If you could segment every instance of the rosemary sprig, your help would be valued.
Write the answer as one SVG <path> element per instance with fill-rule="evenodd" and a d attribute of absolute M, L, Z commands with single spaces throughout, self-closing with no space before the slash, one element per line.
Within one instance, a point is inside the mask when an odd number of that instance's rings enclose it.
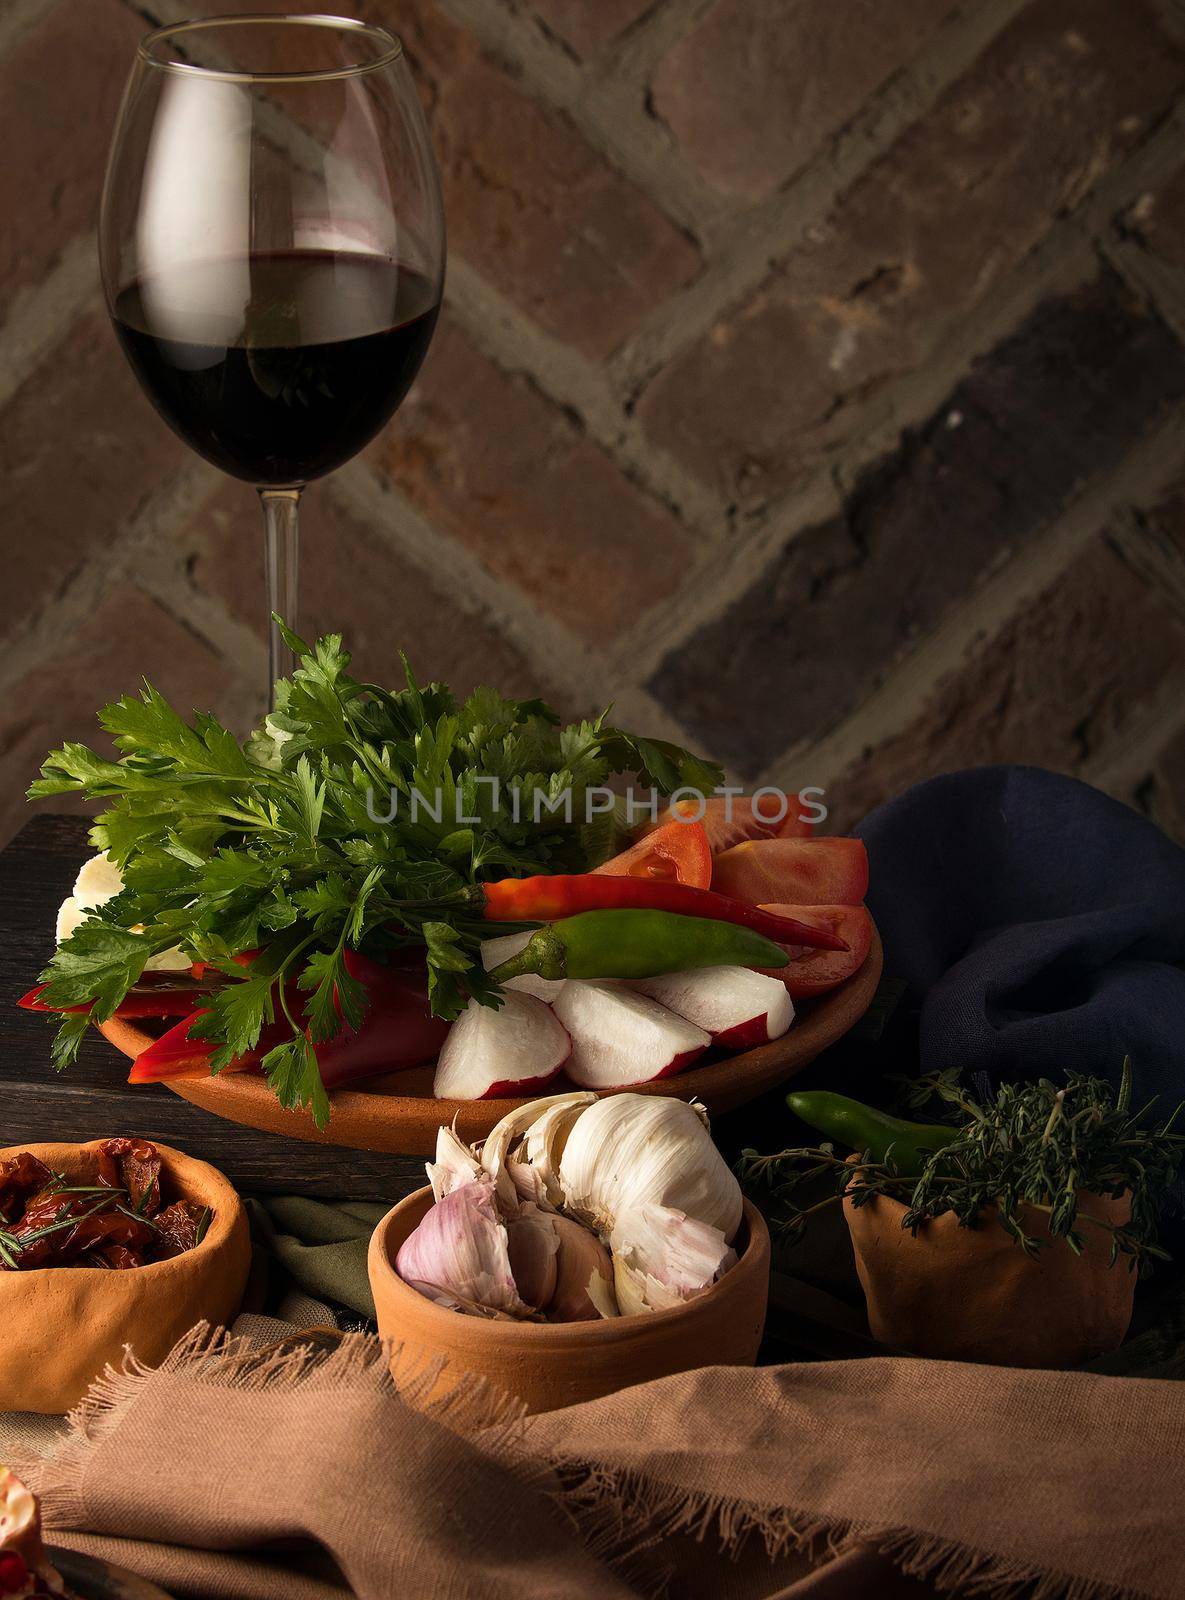
<path fill-rule="evenodd" d="M 122 1186 L 108 1185 L 84 1185 L 70 1186 L 55 1183 L 46 1187 L 42 1194 L 62 1195 L 83 1194 L 104 1194 L 109 1196 L 128 1192 Z"/>
<path fill-rule="evenodd" d="M 159 1231 L 157 1223 L 139 1210 L 133 1210 L 117 1202 L 115 1209 L 130 1219 L 147 1226 L 154 1231 Z"/>
<path fill-rule="evenodd" d="M 830 1144 L 788 1149 L 767 1156 L 745 1149 L 738 1164 L 741 1179 L 749 1188 L 767 1187 L 776 1202 L 775 1226 L 792 1236 L 800 1233 L 811 1215 L 846 1198 L 857 1207 L 885 1195 L 906 1204 L 902 1225 L 915 1234 L 925 1221 L 953 1211 L 961 1226 L 976 1227 L 993 1218 L 1029 1256 L 1036 1257 L 1049 1240 L 1030 1231 L 1032 1213 L 1042 1213 L 1051 1239 L 1063 1239 L 1076 1254 L 1084 1250 L 1086 1227 L 1110 1232 L 1112 1265 L 1123 1254 L 1132 1269 L 1146 1270 L 1152 1260 L 1168 1258 L 1155 1241 L 1160 1206 L 1185 1154 L 1185 1132 L 1174 1131 L 1181 1106 L 1160 1126 L 1148 1125 L 1155 1101 L 1131 1111 L 1131 1063 L 1125 1060 L 1118 1092 L 1105 1081 L 1070 1072 L 1061 1088 L 1049 1080 L 1000 1086 L 992 1102 L 978 1102 L 952 1070 L 907 1082 L 906 1105 L 915 1112 L 939 1100 L 960 1131 L 955 1141 L 928 1156 L 919 1174 L 902 1174 L 890 1163 L 867 1161 L 862 1151 L 846 1161 Z M 1089 1216 L 1079 1207 L 1082 1195 L 1130 1199 L 1130 1218 L 1120 1225 Z M 825 1196 L 800 1203 L 801 1190 L 817 1195 L 821 1186 Z"/>
<path fill-rule="evenodd" d="M 16 1266 L 15 1258 L 31 1245 L 57 1232 L 73 1227 L 106 1209 L 108 1202 L 104 1201 L 89 1210 L 79 1214 L 60 1217 L 53 1222 L 19 1237 L 6 1230 L 0 1230 L 0 1250 L 13 1270 Z"/>

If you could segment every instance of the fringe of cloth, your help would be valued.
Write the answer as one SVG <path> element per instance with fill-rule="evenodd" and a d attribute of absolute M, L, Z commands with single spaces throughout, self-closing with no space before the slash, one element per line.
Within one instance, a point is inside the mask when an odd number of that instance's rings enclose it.
<path fill-rule="evenodd" d="M 555 1498 L 575 1523 L 591 1553 L 627 1579 L 637 1582 L 644 1576 L 643 1557 L 675 1535 L 715 1541 L 722 1554 L 735 1559 L 750 1539 L 759 1538 L 770 1560 L 797 1552 L 816 1562 L 839 1556 L 859 1544 L 882 1554 L 907 1575 L 930 1581 L 936 1589 L 1000 1600 L 1157 1600 L 1149 1591 L 1048 1569 L 913 1529 L 884 1529 L 849 1519 L 806 1515 L 791 1508 L 762 1505 L 716 1493 L 697 1493 L 682 1486 L 655 1484 L 638 1468 L 614 1470 L 595 1463 L 567 1460 L 553 1465 L 559 1482 Z M 649 1600 L 658 1600 L 668 1580 L 648 1576 Z"/>
<path fill-rule="evenodd" d="M 156 1368 L 141 1363 L 126 1346 L 120 1366 L 108 1365 L 66 1420 L 66 1436 L 50 1458 L 22 1463 L 16 1469 L 37 1495 L 53 1484 L 46 1525 L 84 1529 L 88 1526 L 83 1485 L 90 1453 L 116 1430 L 148 1382 L 165 1373 L 198 1386 L 247 1393 L 294 1388 L 317 1396 L 347 1389 L 385 1393 L 461 1436 L 482 1435 L 481 1442 L 502 1457 L 508 1456 L 524 1427 L 525 1405 L 478 1374 L 464 1373 L 452 1389 L 433 1393 L 448 1361 L 443 1357 L 426 1357 L 361 1333 L 346 1334 L 333 1350 L 295 1343 L 261 1351 L 257 1344 L 201 1322 L 186 1334 Z M 556 1481 L 550 1467 L 543 1463 L 525 1475 L 528 1485 L 548 1494 Z"/>
<path fill-rule="evenodd" d="M 1147 1591 L 1057 1572 L 912 1529 L 878 1529 L 850 1519 L 809 1516 L 795 1510 L 653 1482 L 639 1469 L 613 1469 L 578 1459 L 532 1460 L 523 1449 L 524 1404 L 477 1375 L 466 1373 L 445 1393 L 434 1393 L 447 1359 L 419 1356 L 365 1334 L 345 1335 L 333 1350 L 297 1344 L 267 1351 L 203 1322 L 190 1331 L 156 1369 L 143 1365 L 127 1350 L 118 1369 L 109 1365 L 67 1419 L 68 1434 L 50 1461 L 25 1464 L 22 1474 L 36 1493 L 43 1478 L 52 1476 L 51 1526 L 87 1528 L 83 1480 L 91 1449 L 115 1431 L 147 1382 L 159 1373 L 182 1377 L 188 1383 L 247 1393 L 294 1387 L 316 1394 L 368 1387 L 391 1396 L 492 1453 L 528 1488 L 545 1494 L 572 1525 L 592 1555 L 658 1600 L 668 1583 L 644 1558 L 665 1540 L 680 1535 L 716 1541 L 722 1553 L 735 1558 L 750 1539 L 759 1538 L 771 1560 L 796 1551 L 818 1561 L 863 1543 L 883 1554 L 907 1574 L 930 1581 L 937 1588 L 1003 1600 L 1156 1600 Z"/>

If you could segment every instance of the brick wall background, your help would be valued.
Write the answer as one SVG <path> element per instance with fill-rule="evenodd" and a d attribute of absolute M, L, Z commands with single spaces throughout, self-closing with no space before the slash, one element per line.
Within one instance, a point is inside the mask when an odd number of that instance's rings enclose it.
<path fill-rule="evenodd" d="M 486 0 L 353 0 L 404 36 L 444 171 L 451 253 L 446 312 L 419 382 L 395 424 L 358 460 L 306 496 L 302 627 L 345 629 L 367 674 L 392 676 L 401 645 L 423 673 L 546 693 L 571 712 L 614 698 L 622 716 L 720 755 L 740 778 L 826 785 L 841 824 L 918 777 L 970 762 L 1027 759 L 1086 776 L 1185 833 L 1185 7 L 1173 0 Z M 20 825 L 21 791 L 50 743 L 91 734 L 95 706 L 147 674 L 173 697 L 214 709 L 244 730 L 262 708 L 261 535 L 254 496 L 198 461 L 155 419 L 120 357 L 100 302 L 93 234 L 105 150 L 135 40 L 150 22 L 236 9 L 232 0 L 4 0 L 0 16 L 0 521 L 6 595 L 0 663 L 0 831 Z"/>

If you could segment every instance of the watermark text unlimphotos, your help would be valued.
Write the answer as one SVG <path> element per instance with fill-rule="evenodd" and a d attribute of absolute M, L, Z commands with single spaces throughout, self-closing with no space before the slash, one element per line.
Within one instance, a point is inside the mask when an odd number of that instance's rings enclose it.
<path fill-rule="evenodd" d="M 774 829 L 790 818 L 802 823 L 822 824 L 829 815 L 822 788 L 808 785 L 791 794 L 777 786 L 763 786 L 747 795 L 741 787 L 720 786 L 709 792 L 685 786 L 664 797 L 654 788 L 618 793 L 603 785 L 574 790 L 570 787 L 551 792 L 535 787 L 526 792 L 491 775 L 473 778 L 472 789 L 484 786 L 489 790 L 485 805 L 479 793 L 467 798 L 457 791 L 432 790 L 426 793 L 414 787 L 405 796 L 392 786 L 381 809 L 374 788 L 367 789 L 367 816 L 376 825 L 390 825 L 400 816 L 412 822 L 449 822 L 459 827 L 481 825 L 496 815 L 508 815 L 512 822 L 539 825 L 586 823 L 619 810 L 627 826 L 661 819 L 685 823 L 703 822 L 711 801 L 721 800 L 724 822 L 732 823 L 740 805 L 763 825 Z M 468 805 L 480 806 L 483 815 L 466 814 Z"/>

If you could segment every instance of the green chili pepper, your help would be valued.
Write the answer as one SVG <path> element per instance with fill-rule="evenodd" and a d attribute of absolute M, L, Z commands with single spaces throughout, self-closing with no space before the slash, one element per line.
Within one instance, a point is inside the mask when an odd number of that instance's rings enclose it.
<path fill-rule="evenodd" d="M 534 973 L 547 979 L 638 978 L 713 966 L 780 967 L 786 963 L 785 949 L 752 930 L 732 923 L 662 911 L 626 909 L 589 911 L 538 928 L 522 951 L 493 969 L 489 976 L 498 981 Z"/>
<path fill-rule="evenodd" d="M 822 1090 L 793 1092 L 786 1096 L 786 1104 L 800 1119 L 832 1140 L 866 1156 L 873 1163 L 891 1162 L 900 1177 L 920 1176 L 928 1155 L 954 1141 L 962 1131 L 945 1124 L 926 1124 L 899 1119 L 843 1095 Z"/>

